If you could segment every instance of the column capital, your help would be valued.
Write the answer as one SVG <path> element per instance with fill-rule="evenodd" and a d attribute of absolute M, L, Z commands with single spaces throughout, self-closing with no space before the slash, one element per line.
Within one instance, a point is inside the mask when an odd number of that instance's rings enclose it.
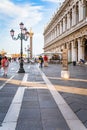
<path fill-rule="evenodd" d="M 71 43 L 68 43 L 68 46 L 67 46 L 70 51 L 71 48 Z"/>
<path fill-rule="evenodd" d="M 32 37 L 34 33 L 32 32 L 32 28 L 30 28 L 29 35 L 31 37 Z"/>
<path fill-rule="evenodd" d="M 78 44 L 80 44 L 80 47 L 84 47 L 84 41 L 83 43 L 84 39 L 83 37 L 80 37 L 76 40 L 78 40 Z"/>
<path fill-rule="evenodd" d="M 81 0 L 82 5 L 85 6 L 86 6 L 86 0 Z"/>

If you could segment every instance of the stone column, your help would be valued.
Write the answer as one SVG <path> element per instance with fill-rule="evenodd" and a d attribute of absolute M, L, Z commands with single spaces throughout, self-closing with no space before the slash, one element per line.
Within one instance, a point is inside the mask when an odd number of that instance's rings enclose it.
<path fill-rule="evenodd" d="M 65 25 L 65 16 L 63 19 L 63 32 L 66 30 Z"/>
<path fill-rule="evenodd" d="M 67 29 L 67 14 L 65 17 L 65 32 Z"/>
<path fill-rule="evenodd" d="M 50 32 L 50 42 L 52 39 L 52 32 Z"/>
<path fill-rule="evenodd" d="M 70 12 L 68 12 L 67 17 L 67 29 L 71 28 L 70 27 Z"/>
<path fill-rule="evenodd" d="M 53 40 L 55 37 L 55 29 L 53 29 Z"/>
<path fill-rule="evenodd" d="M 30 30 L 29 34 L 30 38 L 30 59 L 32 59 L 32 48 L 33 50 L 32 45 L 32 38 L 34 33 L 33 33 L 31 29 Z"/>
<path fill-rule="evenodd" d="M 72 25 L 73 27 L 76 23 L 76 4 L 72 9 Z"/>
<path fill-rule="evenodd" d="M 86 4 L 86 0 L 79 0 L 79 21 L 80 21 L 86 17 L 86 12 L 87 14 L 86 10 L 87 11 L 86 7 L 87 8 Z"/>
<path fill-rule="evenodd" d="M 57 36 L 59 36 L 60 32 L 60 28 L 58 23 L 57 28 Z"/>
<path fill-rule="evenodd" d="M 62 21 L 60 21 L 60 34 L 62 34 L 62 27 L 63 29 L 62 25 Z"/>
<path fill-rule="evenodd" d="M 52 29 L 52 41 L 54 37 L 54 33 Z"/>
<path fill-rule="evenodd" d="M 53 29 L 52 31 L 52 41 L 53 39 Z"/>
<path fill-rule="evenodd" d="M 57 37 L 58 35 L 58 24 L 56 28 L 57 28 Z"/>
<path fill-rule="evenodd" d="M 79 20 L 79 5 L 77 3 L 76 8 L 76 24 L 78 24 Z M 80 15 L 81 15 L 81 14 L 80 13 Z"/>
<path fill-rule="evenodd" d="M 83 8 L 82 5 L 83 7 L 81 0 L 79 0 L 79 20 L 80 22 L 83 18 Z"/>
<path fill-rule="evenodd" d="M 76 52 L 75 45 L 75 41 L 76 40 L 72 41 L 72 46 L 71 44 L 72 48 L 72 61 L 76 61 Z"/>
<path fill-rule="evenodd" d="M 82 0 L 82 4 L 83 14 L 83 20 L 87 15 L 86 16 L 87 13 L 87 4 L 86 6 L 87 2 L 86 4 L 87 0 Z"/>
<path fill-rule="evenodd" d="M 69 42 L 68 44 L 68 60 L 70 63 L 71 59 L 71 47 Z"/>
<path fill-rule="evenodd" d="M 79 62 L 81 58 L 82 60 L 82 47 L 81 46 L 82 42 L 81 38 L 78 38 L 78 60 Z"/>
<path fill-rule="evenodd" d="M 57 27 L 55 27 L 55 39 L 57 36 Z"/>
<path fill-rule="evenodd" d="M 72 8 L 70 11 L 70 29 L 72 26 Z"/>

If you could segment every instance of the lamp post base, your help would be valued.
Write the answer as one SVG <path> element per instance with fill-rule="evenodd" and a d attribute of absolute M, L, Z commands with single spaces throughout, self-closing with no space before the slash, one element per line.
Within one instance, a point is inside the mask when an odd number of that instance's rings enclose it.
<path fill-rule="evenodd" d="M 23 65 L 23 59 L 21 57 L 20 63 L 20 67 L 18 73 L 25 73 L 25 71 Z"/>
<path fill-rule="evenodd" d="M 25 73 L 25 72 L 24 68 L 19 68 L 18 74 L 19 73 Z"/>

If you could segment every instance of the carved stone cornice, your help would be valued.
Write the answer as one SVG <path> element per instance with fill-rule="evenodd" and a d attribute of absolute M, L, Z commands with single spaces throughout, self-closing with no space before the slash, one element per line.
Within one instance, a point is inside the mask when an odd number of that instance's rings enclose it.
<path fill-rule="evenodd" d="M 55 38 L 50 41 L 47 42 L 49 43 L 45 43 L 44 48 L 44 49 L 48 49 L 49 51 L 49 47 L 51 50 L 54 44 L 54 48 L 58 47 L 65 44 L 66 43 L 68 43 L 81 37 L 85 37 L 86 40 L 87 38 L 87 16 L 86 18 L 82 20 L 75 25 L 70 28 L 71 29 L 66 30 L 66 32 L 64 32 Z M 57 27 L 61 20 L 61 19 L 64 20 L 66 19 L 64 19 L 67 14 L 68 13 L 72 13 L 72 8 L 75 7 L 75 8 L 78 7 L 79 1 L 79 0 L 65 0 L 65 1 L 58 11 L 56 12 L 58 13 L 55 13 L 53 18 L 48 25 L 44 31 L 44 34 L 45 36 L 49 34 L 50 36 L 50 32 L 56 27 Z M 80 1 L 84 3 L 86 0 L 80 0 Z M 81 46 L 83 46 L 82 44 Z"/>
<path fill-rule="evenodd" d="M 79 37 L 81 37 L 87 34 L 87 23 L 85 18 L 83 21 L 79 23 L 75 26 L 74 26 L 70 29 L 64 33 L 61 33 L 63 34 L 57 37 L 57 38 L 52 40 L 50 43 L 46 43 L 45 46 L 49 46 L 49 45 L 59 41 L 61 41 L 61 39 L 64 39 L 65 42 L 67 39 L 68 42 Z M 67 38 L 68 36 L 68 40 Z"/>
<path fill-rule="evenodd" d="M 44 31 L 43 35 L 44 33 L 45 35 L 46 31 L 47 33 L 50 28 L 51 27 L 55 24 L 53 23 L 57 23 L 58 25 L 58 21 L 63 18 L 65 13 L 67 14 L 67 11 L 69 11 L 71 6 L 75 3 L 74 0 L 65 0 L 61 6 L 56 12 L 56 14 L 55 12 L 53 16 L 47 25 L 44 30 Z"/>

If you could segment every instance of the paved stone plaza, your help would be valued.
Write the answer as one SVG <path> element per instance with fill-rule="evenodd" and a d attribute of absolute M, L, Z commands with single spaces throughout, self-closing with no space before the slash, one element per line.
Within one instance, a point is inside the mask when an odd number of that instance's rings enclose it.
<path fill-rule="evenodd" d="M 71 79 L 67 80 L 60 79 L 61 75 L 61 71 L 62 69 L 61 65 L 49 65 L 49 67 L 45 69 L 42 70 L 44 71 L 46 75 L 59 92 L 63 97 L 75 113 L 78 117 L 83 123 L 87 128 L 87 102 L 86 104 L 87 98 L 87 66 L 83 65 L 81 66 L 77 66 L 69 65 L 70 78 Z M 51 68 L 51 72 L 50 70 Z"/>
<path fill-rule="evenodd" d="M 2 77 L 2 75 L 0 75 L 0 124 L 0 130 L 78 130 L 76 129 L 82 130 L 86 130 L 87 128 L 87 102 L 86 104 L 87 96 L 87 88 L 86 90 L 87 84 L 87 66 L 77 66 L 69 65 L 70 77 L 70 79 L 68 80 L 61 79 L 61 75 L 62 65 L 58 64 L 51 64 L 50 63 L 48 67 L 43 67 L 42 69 L 37 65 L 31 65 L 25 64 L 27 65 L 24 65 L 26 73 L 24 74 L 19 74 L 15 72 L 17 67 L 9 71 L 8 76 L 7 78 Z M 12 69 L 12 64 L 11 67 Z"/>

